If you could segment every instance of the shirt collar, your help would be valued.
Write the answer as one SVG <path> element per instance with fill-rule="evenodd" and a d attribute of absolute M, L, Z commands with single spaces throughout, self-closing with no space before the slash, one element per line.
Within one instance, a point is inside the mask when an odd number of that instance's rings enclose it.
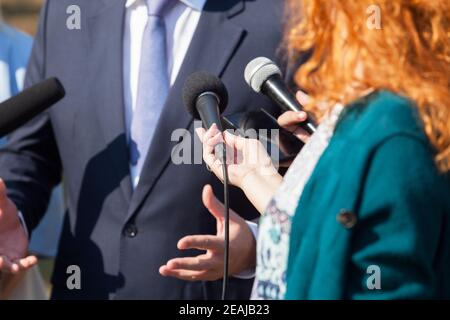
<path fill-rule="evenodd" d="M 207 0 L 177 0 L 183 3 L 187 6 L 197 11 L 202 11 L 204 7 Z M 126 4 L 126 8 L 128 8 L 130 7 L 137 2 L 142 1 L 140 0 L 127 0 Z"/>

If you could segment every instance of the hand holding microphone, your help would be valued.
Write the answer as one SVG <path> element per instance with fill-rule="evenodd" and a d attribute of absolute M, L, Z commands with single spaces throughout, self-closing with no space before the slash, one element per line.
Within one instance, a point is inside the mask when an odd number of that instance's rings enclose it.
<path fill-rule="evenodd" d="M 0 138 L 10 133 L 62 99 L 65 95 L 65 90 L 57 78 L 50 78 L 24 90 L 24 91 L 0 104 Z M 6 186 L 3 180 L 0 179 L 0 272 L 10 273 L 14 274 L 32 267 L 37 263 L 37 258 L 33 256 L 28 256 L 28 238 L 18 216 L 18 211 L 14 203 L 8 198 Z"/>
<path fill-rule="evenodd" d="M 203 158 L 205 162 L 211 169 L 211 170 L 219 179 L 223 181 L 223 177 L 222 173 L 221 164 L 215 153 L 214 148 L 217 144 L 222 143 L 226 144 L 227 163 L 229 178 L 229 182 L 236 187 L 243 189 L 249 180 L 256 176 L 270 176 L 277 175 L 277 169 L 275 168 L 269 155 L 261 142 L 256 139 L 251 139 L 245 138 L 226 132 L 222 134 L 214 124 L 208 131 L 202 128 L 196 129 L 196 132 L 203 144 Z"/>
<path fill-rule="evenodd" d="M 298 100 L 285 84 L 282 78 L 282 73 L 278 66 L 268 58 L 260 57 L 251 61 L 247 66 L 245 70 L 245 80 L 252 89 L 258 93 L 262 93 L 268 97 L 286 112 L 302 112 L 303 108 L 300 102 L 302 100 L 302 96 L 297 96 Z M 304 120 L 299 125 L 304 131 L 310 135 L 316 131 L 316 124 L 311 120 L 302 119 Z M 284 117 L 282 120 L 286 120 Z"/>
<path fill-rule="evenodd" d="M 203 144 L 203 156 L 204 160 L 213 172 L 220 180 L 224 181 L 223 162 L 216 147 L 226 145 L 225 149 L 227 157 L 226 162 L 230 183 L 242 189 L 250 200 L 260 212 L 264 211 L 269 201 L 282 182 L 282 178 L 275 169 L 263 145 L 257 139 L 247 139 L 224 132 L 221 126 L 220 113 L 225 109 L 228 96 L 226 89 L 218 78 L 203 72 L 199 72 L 190 76 L 186 83 L 183 94 L 183 99 L 190 114 L 197 119 L 201 119 L 205 128 L 199 128 L 195 131 Z M 245 221 L 232 211 L 229 212 L 229 231 L 225 231 L 226 218 L 223 213 L 225 208 L 214 195 L 211 186 L 205 186 L 202 197 L 204 204 L 217 221 L 217 235 L 201 235 L 187 236 L 179 241 L 178 246 L 179 250 L 196 249 L 204 250 L 207 252 L 196 257 L 176 258 L 169 261 L 160 268 L 160 275 L 174 277 L 188 281 L 215 280 L 229 273 L 222 270 L 227 260 L 223 250 L 227 245 L 224 238 L 228 232 L 229 241 L 235 244 L 231 247 L 230 274 L 235 274 L 253 267 L 255 259 L 255 240 Z M 279 125 L 290 131 L 304 142 L 309 138 L 309 134 L 297 124 L 306 121 L 308 115 L 301 111 L 287 111 L 278 120 Z M 306 103 L 306 95 L 297 94 L 298 104 Z M 265 175 L 261 174 L 265 170 Z"/>
<path fill-rule="evenodd" d="M 301 124 L 306 122 L 308 119 L 308 114 L 303 111 L 287 111 L 281 115 L 277 120 L 278 124 L 283 128 L 292 133 L 296 138 L 300 140 L 304 143 L 307 143 L 310 138 L 311 134 L 304 129 Z M 309 98 L 306 94 L 299 90 L 296 95 L 297 100 L 302 104 L 305 104 L 309 102 Z"/>
<path fill-rule="evenodd" d="M 220 135 L 222 135 L 223 129 L 221 123 L 220 115 L 226 107 L 228 102 L 228 93 L 224 85 L 220 79 L 213 75 L 203 72 L 198 72 L 191 75 L 186 82 L 183 91 L 183 100 L 188 111 L 194 118 L 202 120 L 203 124 L 206 128 L 215 128 L 219 130 Z M 228 186 L 228 172 L 226 162 L 226 149 L 224 144 L 220 142 L 213 147 L 221 165 L 224 187 L 224 215 L 225 219 L 224 236 L 225 243 L 224 252 L 224 272 L 222 292 L 222 300 L 226 299 L 229 271 L 230 229 L 229 191 Z"/>

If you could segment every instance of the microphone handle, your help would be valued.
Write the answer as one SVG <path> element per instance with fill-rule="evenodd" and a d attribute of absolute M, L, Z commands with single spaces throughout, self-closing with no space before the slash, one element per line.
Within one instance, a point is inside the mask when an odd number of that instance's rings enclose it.
<path fill-rule="evenodd" d="M 279 75 L 276 75 L 271 77 L 263 84 L 261 89 L 262 93 L 269 97 L 281 107 L 285 111 L 291 111 L 298 112 L 303 111 L 303 107 L 299 104 L 296 98 L 292 92 L 286 87 L 286 85 Z M 315 124 L 311 122 L 311 119 L 307 119 L 309 120 L 298 125 L 311 135 L 317 130 Z"/>
<path fill-rule="evenodd" d="M 220 116 L 219 106 L 219 103 L 217 95 L 211 92 L 206 92 L 198 97 L 196 104 L 196 107 L 203 125 L 207 131 L 215 123 L 220 132 L 224 132 Z M 225 147 L 224 143 L 220 143 L 215 146 L 215 153 L 220 161 L 224 161 L 225 153 Z"/>

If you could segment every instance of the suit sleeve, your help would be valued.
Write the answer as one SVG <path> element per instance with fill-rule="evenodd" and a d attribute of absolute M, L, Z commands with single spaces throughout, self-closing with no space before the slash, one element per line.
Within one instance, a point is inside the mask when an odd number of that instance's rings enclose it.
<path fill-rule="evenodd" d="M 7 143 L 0 151 L 0 176 L 6 183 L 8 190 L 8 195 L 22 213 L 29 231 L 33 230 L 42 218 L 47 208 L 52 189 L 61 181 L 61 164 L 49 115 L 48 113 L 43 113 L 10 135 Z M 25 88 L 39 82 L 45 78 L 46 32 L 46 16 L 48 4 L 48 0 L 42 10 L 40 23 L 27 70 L 25 82 Z"/>
<path fill-rule="evenodd" d="M 422 141 L 412 136 L 402 135 L 390 138 L 380 145 L 373 155 L 367 174 L 364 189 L 361 194 L 359 218 L 352 241 L 351 265 L 348 274 L 348 299 L 416 299 L 432 298 L 439 290 L 439 276 L 435 268 L 436 262 L 441 260 L 442 232 L 445 221 L 446 206 L 442 191 L 449 190 L 442 183 L 443 178 L 436 169 L 430 148 Z"/>

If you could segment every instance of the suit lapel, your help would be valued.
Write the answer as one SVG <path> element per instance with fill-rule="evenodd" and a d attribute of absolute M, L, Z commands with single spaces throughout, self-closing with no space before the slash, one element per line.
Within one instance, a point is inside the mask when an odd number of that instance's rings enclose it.
<path fill-rule="evenodd" d="M 86 81 L 94 84 L 89 95 L 89 100 L 95 108 L 96 114 L 104 140 L 109 145 L 114 142 L 119 144 L 120 152 L 115 148 L 115 153 L 110 155 L 110 165 L 118 172 L 129 172 L 128 163 L 128 154 L 126 142 L 124 111 L 123 82 L 123 35 L 125 15 L 125 6 L 123 0 L 93 1 L 94 8 L 93 13 L 88 20 L 89 40 L 89 77 Z M 120 185 L 127 202 L 131 199 L 132 189 L 129 174 Z"/>
<path fill-rule="evenodd" d="M 142 171 L 139 184 L 133 194 L 127 220 L 137 212 L 159 177 L 170 162 L 171 151 L 178 142 L 171 142 L 171 135 L 174 130 L 189 127 L 193 120 L 188 114 L 182 102 L 182 90 L 185 81 L 190 74 L 197 71 L 207 71 L 220 77 L 244 35 L 244 29 L 233 25 L 228 18 L 243 9 L 244 4 L 240 1 L 236 2 L 230 10 L 218 10 L 214 1 L 209 1 L 203 12 L 183 64 L 175 82 L 171 89 L 158 125 Z"/>

